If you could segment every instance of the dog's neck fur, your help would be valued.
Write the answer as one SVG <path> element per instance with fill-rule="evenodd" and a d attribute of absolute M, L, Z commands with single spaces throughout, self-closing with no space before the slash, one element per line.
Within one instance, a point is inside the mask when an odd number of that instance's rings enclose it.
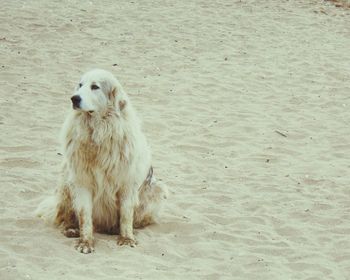
<path fill-rule="evenodd" d="M 103 112 L 85 112 L 79 111 L 75 112 L 75 116 L 79 121 L 80 125 L 76 128 L 81 130 L 79 134 L 86 141 L 91 141 L 98 145 L 103 145 L 106 140 L 113 139 L 117 141 L 125 141 L 127 126 L 125 126 L 129 123 L 125 121 L 125 118 L 135 118 L 133 111 L 129 103 L 126 109 L 124 106 L 122 111 L 118 110 L 114 107 L 110 106 Z M 97 127 L 100 129 L 93 129 Z"/>
<path fill-rule="evenodd" d="M 106 114 L 102 115 L 94 112 L 95 113 L 82 112 L 79 117 L 79 118 L 81 122 L 81 129 L 86 129 L 90 132 L 90 136 L 94 131 L 97 126 L 101 128 L 102 127 L 103 127 L 104 135 L 100 135 L 103 136 L 108 137 L 111 131 L 110 130 L 114 128 L 115 124 L 112 120 L 113 119 L 117 118 L 117 115 L 112 113 Z"/>

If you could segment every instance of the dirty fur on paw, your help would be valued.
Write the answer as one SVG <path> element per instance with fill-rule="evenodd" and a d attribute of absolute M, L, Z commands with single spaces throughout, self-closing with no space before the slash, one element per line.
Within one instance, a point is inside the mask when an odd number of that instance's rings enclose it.
<path fill-rule="evenodd" d="M 74 228 L 71 228 L 63 230 L 63 233 L 66 237 L 71 238 L 75 238 L 80 236 L 80 232 L 79 229 Z"/>
<path fill-rule="evenodd" d="M 131 247 L 136 247 L 137 243 L 136 240 L 126 237 L 119 236 L 117 240 L 117 244 L 120 246 L 127 245 Z"/>
<path fill-rule="evenodd" d="M 93 242 L 88 240 L 79 240 L 76 245 L 75 247 L 78 252 L 86 254 L 94 252 Z"/>

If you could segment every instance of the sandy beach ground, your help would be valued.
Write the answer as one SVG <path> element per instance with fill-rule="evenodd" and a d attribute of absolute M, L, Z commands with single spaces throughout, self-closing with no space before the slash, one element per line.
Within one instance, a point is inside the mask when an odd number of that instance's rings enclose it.
<path fill-rule="evenodd" d="M 350 10 L 320 0 L 266 1 L 238 0 L 204 1 L 2 1 L 0 11 L 0 130 L 0 280 L 39 279 L 282 279 L 350 279 L 350 124 Z M 58 230 L 47 226 L 33 215 L 33 211 L 44 196 L 50 194 L 57 185 L 61 160 L 57 137 L 66 114 L 70 109 L 70 96 L 82 73 L 94 67 L 105 68 L 117 76 L 143 119 L 145 131 L 153 150 L 153 163 L 156 175 L 169 185 L 171 193 L 160 224 L 136 231 L 138 248 L 117 247 L 115 236 L 96 234 L 96 252 L 88 256 L 74 251 L 74 240 L 65 238 Z"/>

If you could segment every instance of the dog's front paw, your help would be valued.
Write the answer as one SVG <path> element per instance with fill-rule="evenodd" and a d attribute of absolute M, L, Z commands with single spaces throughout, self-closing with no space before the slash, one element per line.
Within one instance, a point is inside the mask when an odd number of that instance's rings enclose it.
<path fill-rule="evenodd" d="M 131 247 L 136 247 L 137 243 L 136 240 L 133 239 L 128 237 L 119 236 L 117 240 L 117 244 L 120 246 L 127 245 Z"/>
<path fill-rule="evenodd" d="M 91 240 L 84 240 L 80 239 L 77 243 L 75 247 L 77 251 L 82 253 L 86 254 L 94 252 L 93 241 Z"/>

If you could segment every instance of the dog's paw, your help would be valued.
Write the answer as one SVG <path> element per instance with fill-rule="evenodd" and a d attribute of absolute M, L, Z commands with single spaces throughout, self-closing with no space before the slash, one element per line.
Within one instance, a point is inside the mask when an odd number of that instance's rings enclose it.
<path fill-rule="evenodd" d="M 76 245 L 75 247 L 78 252 L 86 254 L 94 252 L 93 241 L 87 240 L 79 240 Z"/>
<path fill-rule="evenodd" d="M 75 238 L 80 236 L 80 232 L 79 229 L 74 228 L 71 228 L 63 230 L 63 233 L 66 237 L 71 238 Z"/>
<path fill-rule="evenodd" d="M 137 243 L 136 240 L 132 239 L 128 237 L 119 236 L 117 240 L 117 244 L 120 246 L 127 245 L 131 247 L 136 247 Z"/>

